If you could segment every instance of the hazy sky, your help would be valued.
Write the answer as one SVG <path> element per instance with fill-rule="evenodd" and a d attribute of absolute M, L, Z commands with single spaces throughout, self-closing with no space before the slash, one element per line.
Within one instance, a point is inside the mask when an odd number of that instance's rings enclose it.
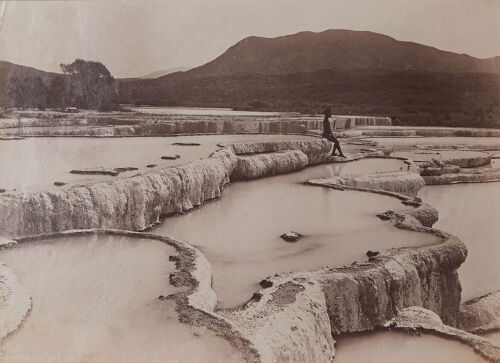
<path fill-rule="evenodd" d="M 465 53 L 482 58 L 500 55 L 500 0 L 189 0 L 95 1 L 8 1 L 7 6 L 12 11 L 0 35 L 0 59 L 51 71 L 59 71 L 59 63 L 72 61 L 76 58 L 102 61 L 116 77 L 140 76 L 157 70 L 183 66 L 193 67 L 203 64 L 219 55 L 236 42 L 250 35 L 273 37 L 306 30 L 315 31 L 338 28 L 379 32 L 401 40 L 413 41 L 460 53 Z"/>

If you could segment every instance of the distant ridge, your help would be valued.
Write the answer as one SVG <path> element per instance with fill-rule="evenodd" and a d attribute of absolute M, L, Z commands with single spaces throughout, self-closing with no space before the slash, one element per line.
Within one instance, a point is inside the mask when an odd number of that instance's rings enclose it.
<path fill-rule="evenodd" d="M 365 31 L 339 30 L 333 29 L 317 33 L 307 32 L 273 38 L 253 37 L 246 38 L 237 43 L 216 59 L 186 73 L 198 76 L 213 76 L 239 73 L 284 74 L 325 70 L 379 69 L 393 71 L 402 71 L 407 70 L 458 73 L 469 72 L 480 72 L 500 74 L 500 57 L 484 59 L 475 58 L 465 54 L 459 54 L 415 43 L 397 40 L 386 35 Z"/>

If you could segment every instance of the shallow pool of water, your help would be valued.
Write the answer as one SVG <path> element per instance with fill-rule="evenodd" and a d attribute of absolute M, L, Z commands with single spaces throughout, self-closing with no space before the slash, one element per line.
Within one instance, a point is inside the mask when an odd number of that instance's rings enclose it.
<path fill-rule="evenodd" d="M 140 172 L 146 172 L 153 169 L 145 167 L 149 164 L 157 164 L 159 168 L 179 165 L 191 162 L 208 156 L 217 149 L 217 143 L 229 143 L 255 141 L 270 141 L 303 139 L 308 137 L 303 136 L 285 135 L 209 135 L 201 136 L 153 137 L 105 138 L 29 138 L 22 140 L 6 140 L 0 141 L 0 188 L 6 189 L 10 192 L 15 189 L 19 192 L 28 192 L 42 190 L 61 189 L 52 185 L 56 181 L 68 183 L 68 187 L 75 184 L 84 184 L 112 179 L 116 177 L 97 175 L 82 175 L 70 174 L 70 170 L 100 167 L 110 168 L 123 167 L 135 167 L 140 170 L 121 173 L 119 177 L 130 176 Z M 183 146 L 171 145 L 178 142 L 198 142 L 201 146 Z M 162 155 L 180 155 L 180 159 L 172 160 L 162 160 Z"/>
<path fill-rule="evenodd" d="M 434 243 L 438 240 L 431 235 L 399 230 L 389 222 L 384 222 L 375 217 L 376 213 L 403 208 L 400 202 L 394 198 L 368 193 L 352 191 L 337 191 L 332 189 L 301 185 L 303 181 L 313 178 L 368 172 L 399 170 L 403 163 L 397 160 L 367 159 L 352 163 L 323 165 L 309 168 L 295 173 L 246 182 L 235 183 L 224 191 L 223 197 L 187 214 L 168 218 L 154 232 L 183 240 L 201 249 L 214 268 L 214 287 L 221 305 L 226 307 L 240 304 L 247 300 L 258 287 L 257 283 L 262 279 L 277 272 L 302 270 L 326 266 L 339 266 L 366 260 L 366 251 L 371 249 L 382 250 L 402 246 L 416 246 Z M 295 243 L 284 242 L 279 235 L 293 230 L 306 235 L 303 239 Z"/>
<path fill-rule="evenodd" d="M 170 361 L 191 362 L 238 360 L 238 356 L 226 341 L 216 337 L 211 332 L 192 328 L 179 323 L 173 301 L 160 301 L 157 296 L 171 294 L 176 291 L 169 283 L 169 274 L 175 267 L 168 257 L 176 252 L 173 248 L 159 241 L 106 236 L 90 236 L 26 243 L 0 253 L 0 258 L 17 276 L 21 284 L 27 288 L 33 300 L 32 310 L 21 327 L 0 344 L 0 361 L 5 362 L 162 362 Z"/>
<path fill-rule="evenodd" d="M 462 239 L 468 249 L 468 255 L 466 261 L 458 270 L 463 289 L 462 294 L 463 301 L 500 289 L 500 224 L 498 220 L 500 213 L 500 183 L 496 183 L 447 185 L 443 186 L 426 186 L 420 191 L 419 195 L 422 199 L 438 209 L 439 213 L 439 219 L 435 227 L 451 233 Z"/>
<path fill-rule="evenodd" d="M 374 363 L 473 363 L 486 362 L 482 357 L 475 353 L 471 347 L 462 344 L 458 342 L 430 335 L 412 336 L 399 332 L 375 332 L 364 335 L 348 337 L 336 338 L 336 351 L 334 361 L 336 363 L 355 363 L 359 362 Z"/>

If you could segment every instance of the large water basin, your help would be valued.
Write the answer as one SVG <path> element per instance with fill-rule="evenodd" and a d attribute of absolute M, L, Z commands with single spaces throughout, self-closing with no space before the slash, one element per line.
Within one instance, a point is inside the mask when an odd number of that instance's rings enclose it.
<path fill-rule="evenodd" d="M 500 289 L 500 246 L 499 242 L 500 226 L 496 219 L 500 216 L 500 182 L 481 184 L 466 184 L 439 186 L 427 186 L 420 191 L 419 196 L 425 201 L 437 208 L 439 212 L 439 220 L 435 225 L 435 227 L 453 234 L 462 239 L 468 249 L 468 255 L 466 261 L 458 270 L 463 290 L 462 295 L 463 301 Z"/>
<path fill-rule="evenodd" d="M 125 177 L 152 170 L 146 166 L 155 163 L 158 168 L 174 166 L 191 162 L 208 156 L 218 148 L 217 143 L 232 143 L 239 142 L 292 140 L 308 138 L 306 136 L 268 135 L 209 135 L 207 136 L 148 137 L 112 138 L 29 138 L 22 140 L 6 140 L 0 141 L 0 187 L 12 193 L 14 188 L 18 192 L 28 192 L 42 190 L 61 189 L 52 184 L 56 181 L 68 183 L 67 187 L 76 184 L 82 184 L 108 180 L 116 177 L 101 175 L 86 175 L 70 174 L 70 170 L 102 167 L 106 168 L 133 167 L 140 169 L 138 170 L 120 173 L 119 177 Z M 162 156 L 180 154 L 180 159 L 172 160 L 162 160 Z M 175 143 L 194 143 L 202 144 L 198 146 L 187 146 L 171 145 Z"/>
<path fill-rule="evenodd" d="M 169 275 L 175 267 L 168 257 L 176 251 L 163 242 L 141 239 L 104 236 L 89 236 L 25 243 L 0 253 L 0 258 L 17 276 L 21 284 L 27 288 L 33 300 L 32 310 L 20 328 L 5 339 L 0 346 L 0 361 L 5 362 L 130 362 L 200 362 L 239 361 L 240 357 L 225 340 L 204 329 L 197 329 L 181 324 L 178 320 L 173 301 L 159 301 L 158 295 L 167 295 L 176 291 L 169 283 Z"/>
<path fill-rule="evenodd" d="M 412 336 L 399 332 L 388 332 L 375 332 L 358 336 L 336 338 L 336 351 L 334 361 L 336 363 L 351 363 L 355 362 L 376 363 L 473 363 L 488 362 L 474 352 L 472 348 L 457 342 L 434 336 L 427 335 L 419 336 Z"/>
<path fill-rule="evenodd" d="M 398 160 L 365 159 L 357 162 L 342 164 L 334 164 L 311 167 L 295 173 L 246 182 L 235 183 L 224 191 L 223 197 L 187 214 L 169 218 L 154 232 L 183 240 L 196 246 L 206 255 L 214 269 L 214 287 L 221 306 L 230 307 L 246 301 L 258 287 L 258 281 L 277 272 L 302 270 L 328 266 L 348 265 L 355 261 L 365 261 L 367 250 L 385 250 L 393 247 L 425 245 L 438 242 L 435 236 L 396 229 L 390 222 L 382 222 L 374 214 L 391 209 L 396 210 L 403 207 L 397 199 L 375 194 L 352 191 L 337 191 L 332 189 L 301 185 L 303 181 L 313 178 L 339 175 L 399 170 L 404 164 Z M 293 230 L 306 235 L 303 239 L 295 243 L 284 242 L 279 235 Z"/>

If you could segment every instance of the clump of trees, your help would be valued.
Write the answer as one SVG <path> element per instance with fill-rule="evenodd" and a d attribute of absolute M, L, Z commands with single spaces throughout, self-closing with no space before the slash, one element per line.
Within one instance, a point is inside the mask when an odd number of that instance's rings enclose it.
<path fill-rule="evenodd" d="M 9 104 L 11 107 L 24 108 L 34 108 L 43 109 L 47 106 L 48 98 L 48 92 L 42 80 L 39 76 L 33 76 L 20 79 L 15 77 L 10 79 L 7 85 L 7 95 L 9 99 Z"/>
<path fill-rule="evenodd" d="M 105 111 L 112 110 L 115 105 L 117 96 L 116 83 L 114 78 L 103 63 L 78 59 L 72 63 L 59 65 L 64 74 L 53 77 L 48 85 L 44 83 L 40 76 L 31 76 L 20 79 L 16 77 L 9 79 L 7 86 L 7 94 L 9 106 L 20 108 L 31 108 L 44 109 L 48 107 L 56 108 L 73 107 Z"/>

